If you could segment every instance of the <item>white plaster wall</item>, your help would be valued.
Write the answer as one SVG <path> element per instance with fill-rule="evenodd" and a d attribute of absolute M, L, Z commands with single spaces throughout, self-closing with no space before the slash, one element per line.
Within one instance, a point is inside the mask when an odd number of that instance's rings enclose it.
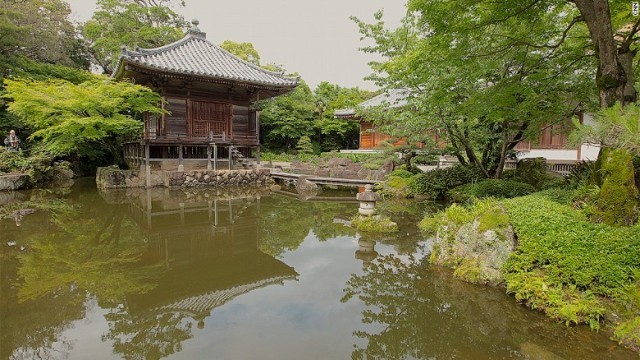
<path fill-rule="evenodd" d="M 582 144 L 581 147 L 581 161 L 595 161 L 597 158 L 600 150 L 600 146 L 599 145 L 587 144 Z"/>
<path fill-rule="evenodd" d="M 527 152 L 518 152 L 518 159 L 533 158 L 543 157 L 548 160 L 563 161 L 574 161 L 578 160 L 578 150 L 554 149 L 532 149 Z"/>

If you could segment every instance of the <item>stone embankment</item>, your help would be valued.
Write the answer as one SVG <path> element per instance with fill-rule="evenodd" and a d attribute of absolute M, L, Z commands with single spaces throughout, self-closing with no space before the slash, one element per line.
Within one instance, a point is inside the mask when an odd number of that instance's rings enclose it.
<path fill-rule="evenodd" d="M 355 163 L 348 159 L 344 158 L 334 158 L 327 160 L 320 159 L 318 163 L 311 163 L 293 162 L 289 171 L 291 173 L 311 175 L 322 177 L 329 177 L 351 179 L 384 180 L 386 174 L 390 173 L 393 169 L 393 162 L 384 165 L 382 169 L 372 170 L 365 168 L 362 163 Z"/>
<path fill-rule="evenodd" d="M 30 179 L 29 175 L 25 174 L 9 174 L 0 176 L 0 191 L 5 191 L 20 190 L 26 188 L 30 184 Z"/>
<path fill-rule="evenodd" d="M 150 176 L 150 187 L 184 188 L 195 187 L 215 187 L 238 186 L 266 186 L 270 181 L 270 173 L 269 169 L 253 169 L 249 170 L 200 170 L 178 171 L 152 171 Z M 147 187 L 146 175 L 144 171 L 136 170 L 121 170 L 116 167 L 108 167 L 106 168 L 99 168 L 96 177 L 98 187 L 104 189 L 132 188 Z"/>

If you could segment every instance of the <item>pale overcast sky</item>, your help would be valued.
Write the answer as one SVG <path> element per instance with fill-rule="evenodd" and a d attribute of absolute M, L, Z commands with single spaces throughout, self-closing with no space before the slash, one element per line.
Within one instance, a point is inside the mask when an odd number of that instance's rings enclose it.
<path fill-rule="evenodd" d="M 375 90 L 375 85 L 371 82 L 362 79 L 371 73 L 367 63 L 377 57 L 357 50 L 363 46 L 356 24 L 348 18 L 353 15 L 368 22 L 373 22 L 373 12 L 384 8 L 384 20 L 390 26 L 397 26 L 406 10 L 404 0 L 186 0 L 186 7 L 175 9 L 188 20 L 196 18 L 200 21 L 199 29 L 207 33 L 207 38 L 216 45 L 226 40 L 253 43 L 261 57 L 261 62 L 283 65 L 289 72 L 297 71 L 313 89 L 320 81 L 327 81 L 347 87 L 358 86 L 364 89 Z M 71 4 L 74 20 L 84 21 L 91 17 L 95 6 L 95 0 L 66 0 Z"/>

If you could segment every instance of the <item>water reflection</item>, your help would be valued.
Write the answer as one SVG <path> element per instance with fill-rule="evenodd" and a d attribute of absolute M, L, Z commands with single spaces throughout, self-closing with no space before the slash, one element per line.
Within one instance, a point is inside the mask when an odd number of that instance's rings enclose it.
<path fill-rule="evenodd" d="M 204 329 L 206 317 L 211 316 L 214 309 L 243 294 L 255 289 L 296 279 L 298 275 L 293 268 L 259 250 L 261 194 L 259 190 L 229 191 L 225 192 L 209 191 L 171 191 L 164 189 L 103 192 L 108 202 L 129 204 L 129 213 L 144 230 L 149 242 L 144 257 L 144 263 L 164 265 L 164 273 L 151 291 L 127 294 L 125 306 L 116 308 L 106 315 L 109 325 L 109 333 L 102 338 L 113 342 L 114 352 L 128 358 L 161 358 L 181 350 L 183 341 L 192 337 L 192 325 Z"/>
<path fill-rule="evenodd" d="M 602 336 L 581 328 L 566 328 L 518 306 L 501 291 L 472 286 L 452 279 L 448 272 L 409 259 L 425 244 L 415 224 L 426 207 L 404 202 L 387 202 L 379 209 L 400 225 L 401 232 L 390 235 L 358 234 L 345 224 L 357 212 L 357 203 L 336 202 L 321 195 L 308 202 L 283 196 L 268 195 L 256 190 L 221 192 L 208 190 L 170 191 L 165 189 L 98 192 L 92 183 L 62 192 L 34 191 L 0 198 L 0 358 L 108 358 L 147 359 L 169 358 L 263 359 L 342 358 L 515 358 L 558 355 L 567 358 L 633 357 Z M 31 209 L 18 226 L 10 215 L 23 209 Z M 348 289 L 341 303 L 345 283 Z"/>
<path fill-rule="evenodd" d="M 428 265 L 423 261 L 412 257 L 404 261 L 395 256 L 385 256 L 378 259 L 365 268 L 365 274 L 352 276 L 344 291 L 343 303 L 357 298 L 367 306 L 362 312 L 362 323 L 372 325 L 368 330 L 356 330 L 353 335 L 366 341 L 364 346 L 355 345 L 351 358 L 356 359 L 513 359 L 627 359 L 633 356 L 630 352 L 620 348 L 602 338 L 598 342 L 593 340 L 597 337 L 585 327 L 567 327 L 514 304 L 501 289 L 472 285 L 455 279 L 449 270 Z"/>

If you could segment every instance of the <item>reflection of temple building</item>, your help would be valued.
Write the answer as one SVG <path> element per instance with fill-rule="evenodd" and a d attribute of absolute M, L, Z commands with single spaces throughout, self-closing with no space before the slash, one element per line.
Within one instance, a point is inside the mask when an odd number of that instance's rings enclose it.
<path fill-rule="evenodd" d="M 177 313 L 198 321 L 200 327 L 204 325 L 203 320 L 216 308 L 239 296 L 255 289 L 297 278 L 297 274 L 293 268 L 259 250 L 260 236 L 259 224 L 260 196 L 254 193 L 223 194 L 213 191 L 199 191 L 191 193 L 161 189 L 140 189 L 102 193 L 107 201 L 128 202 L 131 215 L 147 234 L 149 245 L 144 261 L 156 264 L 163 264 L 166 271 L 154 289 L 144 294 L 130 294 L 127 299 L 128 311 L 133 315 L 150 312 L 155 313 Z"/>

